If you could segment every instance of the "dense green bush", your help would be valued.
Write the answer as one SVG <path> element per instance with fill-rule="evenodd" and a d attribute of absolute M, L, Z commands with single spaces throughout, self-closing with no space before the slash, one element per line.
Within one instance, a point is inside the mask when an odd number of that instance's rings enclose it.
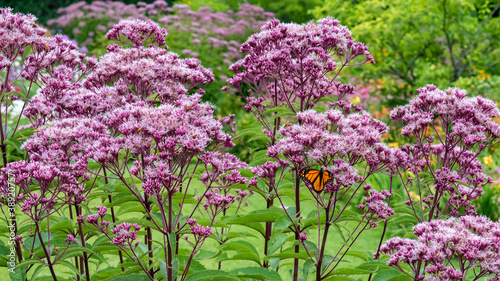
<path fill-rule="evenodd" d="M 376 65 L 364 67 L 362 76 L 366 83 L 376 82 L 378 90 L 386 97 L 406 99 L 416 93 L 415 89 L 431 82 L 442 87 L 454 86 L 466 88 L 470 93 L 482 95 L 486 94 L 491 98 L 498 99 L 498 88 L 500 84 L 500 20 L 498 16 L 500 6 L 498 2 L 483 0 L 441 0 L 437 1 L 423 0 L 363 0 L 359 1 L 325 0 L 323 4 L 316 7 L 313 11 L 317 19 L 329 15 L 336 17 L 353 31 L 357 39 L 366 42 L 375 57 Z"/>

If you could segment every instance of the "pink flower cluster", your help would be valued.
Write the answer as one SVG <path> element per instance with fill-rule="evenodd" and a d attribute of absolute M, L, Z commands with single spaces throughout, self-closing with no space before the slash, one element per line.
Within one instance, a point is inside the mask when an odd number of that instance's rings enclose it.
<path fill-rule="evenodd" d="M 229 208 L 231 204 L 235 201 L 235 196 L 230 194 L 221 194 L 217 189 L 213 191 L 206 191 L 204 197 L 205 201 L 203 204 L 203 206 L 209 215 L 210 218 L 215 218 L 219 213 L 228 208 Z"/>
<path fill-rule="evenodd" d="M 77 47 L 69 41 L 64 39 L 61 35 L 50 37 L 42 36 L 48 31 L 36 24 L 36 18 L 31 15 L 25 15 L 16 13 L 12 13 L 12 9 L 6 8 L 1 8 L 0 13 L 0 63 L 0 71 L 5 72 L 6 79 L 0 83 L 0 94 L 3 95 L 20 88 L 13 82 L 17 80 L 27 80 L 33 82 L 26 84 L 29 85 L 28 92 L 32 90 L 33 85 L 41 86 L 46 85 L 54 87 L 56 83 L 60 87 L 70 87 L 70 80 L 77 79 L 91 71 L 95 64 L 93 59 L 85 59 L 85 55 L 77 51 Z M 64 81 L 60 81 L 60 75 L 72 77 Z M 21 66 L 13 65 L 17 60 Z M 18 99 L 16 95 L 12 95 L 13 100 Z M 30 50 L 30 53 L 25 53 L 25 51 Z M 30 97 L 26 97 L 25 102 Z"/>
<path fill-rule="evenodd" d="M 472 273 L 478 278 L 488 276 L 488 280 L 500 280 L 500 223 L 493 223 L 487 217 L 471 216 L 463 216 L 457 219 L 452 217 L 446 220 L 435 220 L 419 224 L 413 229 L 418 240 L 397 238 L 389 239 L 381 249 L 385 253 L 391 255 L 388 265 L 401 269 L 402 263 L 410 266 L 413 276 L 419 280 L 463 280 L 467 272 Z M 452 259 L 457 259 L 459 264 L 451 263 Z M 424 270 L 419 272 L 418 269 Z"/>
<path fill-rule="evenodd" d="M 238 50 L 241 44 L 233 38 L 236 36 L 246 36 L 249 29 L 257 31 L 268 20 L 273 18 L 274 14 L 265 11 L 261 8 L 244 3 L 240 6 L 237 12 L 229 10 L 225 12 L 215 12 L 209 7 L 202 7 L 197 11 L 192 11 L 188 5 L 175 4 L 173 7 L 175 14 L 163 16 L 159 19 L 168 29 L 191 34 L 191 41 L 195 50 L 197 50 L 196 46 L 206 42 L 213 48 L 221 48 L 223 51 L 222 56 L 225 64 L 231 64 L 235 59 L 239 59 L 241 56 Z M 198 56 L 198 53 L 192 50 L 186 49 L 182 53 L 187 55 Z"/>
<path fill-rule="evenodd" d="M 480 97 L 467 98 L 465 91 L 457 88 L 452 88 L 445 91 L 440 90 L 433 85 L 427 85 L 426 87 L 418 89 L 419 95 L 412 100 L 408 105 L 398 107 L 392 111 L 390 117 L 401 124 L 403 128 L 402 134 L 410 138 L 415 143 L 401 148 L 408 154 L 411 160 L 410 170 L 416 174 L 429 170 L 435 192 L 424 192 L 422 200 L 424 206 L 432 210 L 431 217 L 435 214 L 439 217 L 444 214 L 459 215 L 458 210 L 463 206 L 468 214 L 475 214 L 474 207 L 470 205 L 470 201 L 477 198 L 481 195 L 483 186 L 493 181 L 482 170 L 483 166 L 477 159 L 477 155 L 484 149 L 497 143 L 500 136 L 500 125 L 490 120 L 494 117 L 499 116 L 500 112 L 493 101 Z M 438 208 L 436 203 L 446 197 L 447 203 Z M 438 129 L 439 125 L 442 129 L 441 133 Z"/>
<path fill-rule="evenodd" d="M 112 232 L 115 236 L 112 241 L 113 244 L 132 247 L 132 242 L 138 238 L 137 233 L 137 231 L 141 229 L 141 226 L 137 224 L 133 223 L 133 229 L 135 230 L 131 230 L 132 224 L 130 223 L 122 223 L 120 224 L 115 226 Z"/>
<path fill-rule="evenodd" d="M 379 192 L 373 189 L 369 191 L 370 196 L 365 199 L 365 204 L 361 204 L 357 207 L 362 210 L 366 215 L 370 216 L 370 221 L 375 220 L 379 220 L 386 219 L 394 214 L 394 211 L 387 203 L 383 201 L 391 195 L 389 191 L 385 190 Z M 376 224 L 372 222 L 372 226 L 376 226 Z"/>
<path fill-rule="evenodd" d="M 282 106 L 291 107 L 294 102 L 300 104 L 300 111 L 312 108 L 322 97 L 334 95 L 338 95 L 340 99 L 353 91 L 352 87 L 333 82 L 338 74 L 329 79 L 327 74 L 338 69 L 338 64 L 334 58 L 337 55 L 341 56 L 342 67 L 359 56 L 365 56 L 364 62 L 374 62 L 363 43 L 354 42 L 348 29 L 340 25 L 338 21 L 331 18 L 326 18 L 318 21 L 318 25 L 312 22 L 301 25 L 292 23 L 288 24 L 281 23 L 277 20 L 270 20 L 262 28 L 260 32 L 253 35 L 240 47 L 240 52 L 245 53 L 245 57 L 229 67 L 237 73 L 232 78 L 228 79 L 228 83 L 241 93 L 241 82 L 252 85 L 251 92 L 257 97 L 263 97 L 270 101 L 272 106 Z M 229 90 L 226 86 L 223 90 Z"/>
<path fill-rule="evenodd" d="M 297 113 L 298 124 L 283 127 L 278 131 L 283 137 L 274 145 L 269 147 L 267 155 L 274 158 L 281 154 L 293 165 L 297 171 L 307 167 L 311 167 L 313 163 L 317 163 L 324 167 L 328 167 L 335 176 L 335 182 L 330 183 L 324 190 L 330 193 L 341 186 L 346 187 L 354 185 L 359 178 L 356 170 L 353 166 L 363 161 L 367 162 L 371 172 L 382 170 L 395 170 L 407 162 L 407 156 L 398 149 L 390 148 L 380 142 L 381 137 L 387 130 L 387 126 L 380 121 L 372 119 L 368 113 L 364 112 L 345 115 L 339 110 L 332 109 L 324 113 L 318 113 L 313 110 L 309 110 Z"/>
<path fill-rule="evenodd" d="M 80 34 L 82 29 L 87 25 L 89 21 L 99 21 L 106 19 L 108 23 L 106 27 L 100 24 L 96 26 L 95 30 L 103 32 L 112 27 L 122 19 L 137 19 L 146 20 L 159 14 L 173 12 L 172 8 L 169 8 L 167 2 L 162 0 L 158 0 L 153 3 L 149 4 L 142 2 L 136 4 L 128 4 L 118 1 L 111 1 L 94 1 L 88 4 L 84 1 L 77 2 L 66 7 L 59 8 L 57 12 L 60 16 L 54 19 L 48 20 L 47 24 L 50 26 L 56 26 L 60 28 L 73 28 L 72 33 L 76 35 Z M 95 32 L 91 30 L 89 36 L 85 42 L 83 42 L 83 47 L 91 44 L 94 40 Z"/>
<path fill-rule="evenodd" d="M 203 239 L 208 237 L 212 234 L 213 234 L 212 228 L 208 226 L 194 225 L 190 227 L 190 230 L 193 235 L 195 235 L 197 242 L 199 239 Z"/>

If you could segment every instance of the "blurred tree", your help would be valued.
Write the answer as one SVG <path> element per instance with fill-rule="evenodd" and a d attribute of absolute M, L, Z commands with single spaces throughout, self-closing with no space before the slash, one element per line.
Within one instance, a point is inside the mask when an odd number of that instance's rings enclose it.
<path fill-rule="evenodd" d="M 314 19 L 314 15 L 312 13 L 308 13 L 308 11 L 317 7 L 323 3 L 323 0 L 292 0 L 280 1 L 258 0 L 247 0 L 250 4 L 262 7 L 267 11 L 275 13 L 276 17 L 282 22 L 287 22 L 304 23 Z"/>
<path fill-rule="evenodd" d="M 317 19 L 328 15 L 338 18 L 342 24 L 350 28 L 356 40 L 363 42 L 370 46 L 370 51 L 376 59 L 376 64 L 367 66 L 360 73 L 366 82 L 377 82 L 377 87 L 384 94 L 396 94 L 405 98 L 414 93 L 415 89 L 431 82 L 442 88 L 457 86 L 469 89 L 476 94 L 483 94 L 493 88 L 497 89 L 500 85 L 500 21 L 498 17 L 500 1 L 479 0 L 323 0 L 323 4 L 316 7 L 311 11 Z"/>

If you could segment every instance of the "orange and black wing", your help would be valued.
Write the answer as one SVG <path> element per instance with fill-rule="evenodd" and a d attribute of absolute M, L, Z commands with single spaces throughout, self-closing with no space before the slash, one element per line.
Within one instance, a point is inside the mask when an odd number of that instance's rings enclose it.
<path fill-rule="evenodd" d="M 310 169 L 304 169 L 306 170 L 302 170 L 299 174 L 299 178 L 301 178 L 305 183 L 310 185 L 316 192 L 321 192 L 321 190 L 318 191 L 319 187 L 321 184 L 321 179 L 322 171 L 318 170 Z"/>
<path fill-rule="evenodd" d="M 318 190 L 315 189 L 315 191 L 320 192 L 323 190 L 325 185 L 330 182 L 334 180 L 333 175 L 331 172 L 325 170 L 325 171 L 321 172 L 323 173 L 321 178 L 321 182 L 320 189 Z"/>

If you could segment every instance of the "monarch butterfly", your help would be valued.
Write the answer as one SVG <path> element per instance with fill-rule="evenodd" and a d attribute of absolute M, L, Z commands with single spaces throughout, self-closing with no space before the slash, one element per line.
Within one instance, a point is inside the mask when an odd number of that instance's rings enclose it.
<path fill-rule="evenodd" d="M 305 183 L 311 185 L 314 191 L 318 193 L 319 193 L 323 190 L 325 185 L 330 182 L 334 179 L 332 173 L 326 170 L 324 172 L 322 168 L 320 170 L 310 169 L 305 169 L 299 172 L 298 177 L 302 179 Z"/>

